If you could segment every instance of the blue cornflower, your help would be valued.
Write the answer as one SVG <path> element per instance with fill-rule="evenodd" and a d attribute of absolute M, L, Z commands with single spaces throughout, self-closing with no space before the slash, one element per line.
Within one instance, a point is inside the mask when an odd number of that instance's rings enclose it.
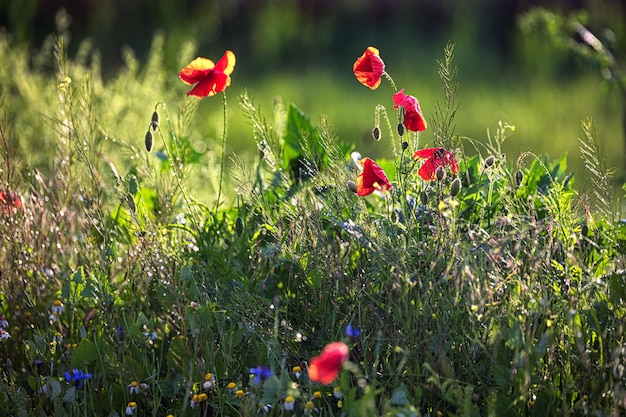
<path fill-rule="evenodd" d="M 263 366 L 259 366 L 255 368 L 250 368 L 250 374 L 254 375 L 253 383 L 258 385 L 259 384 L 270 378 L 273 374 L 271 370 L 267 367 Z"/>
<path fill-rule="evenodd" d="M 359 337 L 361 334 L 361 330 L 349 324 L 346 326 L 346 328 L 345 332 L 348 337 L 355 338 Z"/>
<path fill-rule="evenodd" d="M 119 326 L 117 332 L 117 336 L 119 341 L 122 342 L 125 340 L 125 335 L 124 328 L 123 326 Z"/>
<path fill-rule="evenodd" d="M 72 369 L 72 370 L 64 372 L 65 379 L 70 382 L 74 383 L 77 389 L 82 389 L 83 381 L 91 378 L 93 376 L 89 373 L 86 373 L 80 370 L 76 369 Z"/>

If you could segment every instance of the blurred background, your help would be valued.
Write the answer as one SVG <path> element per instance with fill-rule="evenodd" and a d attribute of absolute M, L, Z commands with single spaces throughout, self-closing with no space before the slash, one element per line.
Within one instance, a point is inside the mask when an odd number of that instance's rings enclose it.
<path fill-rule="evenodd" d="M 459 97 L 460 106 L 456 119 L 456 133 L 474 140 L 486 141 L 488 129 L 492 134 L 501 120 L 516 126 L 515 134 L 506 142 L 505 150 L 511 160 L 525 150 L 555 158 L 567 152 L 569 167 L 576 173 L 577 187 L 587 176 L 578 151 L 578 138 L 582 136 L 581 120 L 592 117 L 610 162 L 622 182 L 626 165 L 623 126 L 626 87 L 606 81 L 610 77 L 597 66 L 554 44 L 543 30 L 525 28 L 520 19 L 536 5 L 566 16 L 582 10 L 585 26 L 609 46 L 618 66 L 624 67 L 626 52 L 626 7 L 623 0 L 292 0 L 0 0 L 0 24 L 16 44 L 26 44 L 36 49 L 55 28 L 55 14 L 63 8 L 71 18 L 70 57 L 82 39 L 90 38 L 102 55 L 104 78 L 113 77 L 122 65 L 122 48 L 130 46 L 142 63 L 146 59 L 155 33 L 165 35 L 165 64 L 176 79 L 179 69 L 176 58 L 183 41 L 193 39 L 197 44 L 197 54 L 216 60 L 229 48 L 237 54 L 237 64 L 228 93 L 230 113 L 228 151 L 251 156 L 257 155 L 250 129 L 238 108 L 236 97 L 246 88 L 269 116 L 275 96 L 295 103 L 317 123 L 320 114 L 325 114 L 342 142 L 353 143 L 362 154 L 376 158 L 392 156 L 388 137 L 376 143 L 370 136 L 374 123 L 374 106 L 380 103 L 392 110 L 392 89 L 386 81 L 374 92 L 358 84 L 352 73 L 352 65 L 369 44 L 378 48 L 397 87 L 418 98 L 427 119 L 433 115 L 436 102 L 442 100 L 437 61 L 443 58 L 443 48 L 449 41 L 455 43 L 455 63 L 458 67 Z M 197 128 L 215 136 L 215 128 L 203 127 L 203 123 L 220 123 L 221 100 L 202 100 Z M 420 145 L 432 144 L 432 130 L 420 134 Z M 180 83 L 180 91 L 183 95 L 187 88 Z"/>

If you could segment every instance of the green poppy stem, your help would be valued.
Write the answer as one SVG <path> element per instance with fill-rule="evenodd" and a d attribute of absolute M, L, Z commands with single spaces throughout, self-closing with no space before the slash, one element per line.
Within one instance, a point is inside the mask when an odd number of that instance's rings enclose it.
<path fill-rule="evenodd" d="M 218 193 L 215 210 L 216 214 L 220 204 L 222 190 L 223 176 L 225 165 L 225 151 L 227 135 L 227 100 L 225 91 L 222 92 L 223 100 L 223 131 L 221 147 L 221 152 L 220 171 L 219 178 Z"/>

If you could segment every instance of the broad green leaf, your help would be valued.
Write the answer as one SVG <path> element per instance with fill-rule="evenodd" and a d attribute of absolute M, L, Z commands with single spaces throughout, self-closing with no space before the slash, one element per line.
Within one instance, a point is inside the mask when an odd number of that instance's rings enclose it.
<path fill-rule="evenodd" d="M 88 339 L 82 339 L 76 348 L 72 356 L 72 367 L 77 369 L 81 369 L 95 361 L 98 357 L 98 352 L 93 343 Z"/>

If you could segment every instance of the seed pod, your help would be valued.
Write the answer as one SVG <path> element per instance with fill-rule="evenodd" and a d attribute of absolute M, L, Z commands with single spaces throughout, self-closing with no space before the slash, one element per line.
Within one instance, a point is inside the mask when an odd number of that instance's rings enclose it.
<path fill-rule="evenodd" d="M 515 178 L 516 184 L 518 187 L 522 184 L 524 177 L 524 175 L 522 171 L 520 170 L 518 170 L 515 175 Z"/>
<path fill-rule="evenodd" d="M 484 162 L 484 167 L 487 168 L 491 167 L 495 162 L 495 157 L 492 155 L 491 155 L 487 157 Z"/>
<path fill-rule="evenodd" d="M 445 177 L 445 168 L 444 170 L 443 166 L 438 166 L 435 173 L 438 181 L 442 181 Z"/>
<path fill-rule="evenodd" d="M 456 177 L 452 182 L 450 188 L 450 194 L 453 198 L 454 197 L 458 194 L 462 187 L 461 181 L 460 178 Z"/>
<path fill-rule="evenodd" d="M 399 136 L 402 137 L 404 134 L 404 125 L 402 123 L 398 123 L 397 130 Z"/>
<path fill-rule="evenodd" d="M 402 144 L 402 149 L 403 151 L 407 149 L 409 145 L 407 141 L 403 141 Z"/>
<path fill-rule="evenodd" d="M 159 124 L 159 116 L 157 112 L 158 111 L 154 111 L 151 118 L 151 122 L 150 127 L 151 125 L 152 130 L 156 130 L 158 128 Z"/>
<path fill-rule="evenodd" d="M 380 130 L 378 126 L 377 126 L 373 128 L 372 134 L 373 138 L 377 141 L 380 140 Z"/>
<path fill-rule="evenodd" d="M 428 203 L 428 196 L 426 192 L 421 192 L 419 197 L 422 204 L 425 205 Z"/>
<path fill-rule="evenodd" d="M 235 225 L 235 231 L 237 235 L 237 236 L 241 236 L 243 232 L 243 222 L 241 218 L 242 217 L 237 217 Z"/>
<path fill-rule="evenodd" d="M 151 131 L 149 129 L 146 133 L 144 143 L 145 141 L 145 146 L 147 151 L 150 152 L 153 146 L 153 135 Z"/>
<path fill-rule="evenodd" d="M 356 184 L 354 181 L 349 181 L 348 180 L 347 185 L 348 190 L 356 194 L 357 193 L 357 189 Z"/>

